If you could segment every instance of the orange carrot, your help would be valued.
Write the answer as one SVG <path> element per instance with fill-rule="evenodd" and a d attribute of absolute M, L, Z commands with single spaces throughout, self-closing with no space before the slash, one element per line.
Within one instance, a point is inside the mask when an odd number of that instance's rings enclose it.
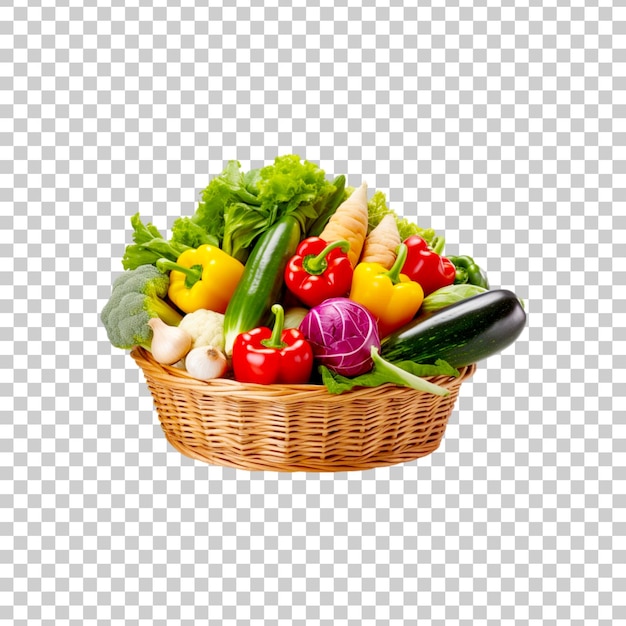
<path fill-rule="evenodd" d="M 350 245 L 348 256 L 354 268 L 360 257 L 367 232 L 368 222 L 367 193 L 367 185 L 364 181 L 360 187 L 356 188 L 352 193 L 336 210 L 319 237 L 329 243 L 340 240 L 347 240 Z"/>
<path fill-rule="evenodd" d="M 400 245 L 401 240 L 396 221 L 393 215 L 387 214 L 380 222 L 367 236 L 365 240 L 360 262 L 374 262 L 383 265 L 386 269 L 390 269 L 393 265 L 396 258 L 396 249 Z"/>

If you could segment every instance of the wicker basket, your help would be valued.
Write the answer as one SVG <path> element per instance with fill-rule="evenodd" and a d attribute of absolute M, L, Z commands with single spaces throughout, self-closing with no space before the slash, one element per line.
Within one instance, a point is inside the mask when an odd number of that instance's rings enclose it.
<path fill-rule="evenodd" d="M 169 443 L 184 455 L 211 464 L 249 470 L 330 472 L 360 470 L 406 462 L 433 453 L 440 444 L 462 383 L 474 374 L 475 364 L 461 368 L 459 378 L 439 377 L 428 379 L 449 389 L 450 395 L 441 397 L 390 384 L 372 388 L 362 388 L 343 395 L 331 395 L 321 385 L 268 385 L 244 384 L 228 379 L 204 382 L 193 379 L 183 370 L 158 364 L 145 349 L 136 348 L 130 353 L 142 370 L 153 397 L 162 428 Z"/>

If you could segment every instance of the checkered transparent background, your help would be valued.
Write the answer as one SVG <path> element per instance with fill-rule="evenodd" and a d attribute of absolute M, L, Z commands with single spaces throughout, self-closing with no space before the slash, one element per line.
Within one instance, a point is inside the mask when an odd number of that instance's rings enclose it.
<path fill-rule="evenodd" d="M 626 624 L 625 226 L 626 222 L 626 9 L 623 2 L 458 2 L 376 3 L 372 0 L 253 0 L 208 8 L 207 2 L 31 1 L 0 2 L 0 233 L 3 261 L 1 418 L 0 625 L 189 624 L 302 624 L 593 625 Z M 441 448 L 429 457 L 390 468 L 336 475 L 249 473 L 192 462 L 167 446 L 140 371 L 127 354 L 110 346 L 98 318 L 130 236 L 129 216 L 138 211 L 165 231 L 177 216 L 192 214 L 200 191 L 231 157 L 252 168 L 290 151 L 317 162 L 328 172 L 384 190 L 395 209 L 446 235 L 448 253 L 467 253 L 486 266 L 492 285 L 512 289 L 526 301 L 530 324 L 515 345 L 482 363 L 472 383 L 464 385 Z"/>

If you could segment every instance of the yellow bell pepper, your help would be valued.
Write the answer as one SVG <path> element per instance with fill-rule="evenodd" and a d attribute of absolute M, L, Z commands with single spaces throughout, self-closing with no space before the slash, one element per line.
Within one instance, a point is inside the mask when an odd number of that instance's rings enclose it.
<path fill-rule="evenodd" d="M 421 305 L 424 298 L 424 292 L 419 283 L 410 280 L 408 276 L 400 273 L 407 256 L 407 247 L 403 243 L 399 246 L 396 259 L 392 267 L 389 271 L 382 264 L 364 262 L 357 265 L 354 270 L 352 285 L 349 297 L 369 310 L 378 320 L 379 333 L 382 338 L 412 320 Z"/>
<path fill-rule="evenodd" d="M 244 270 L 244 265 L 239 261 L 216 246 L 206 244 L 194 249 L 185 250 L 178 258 L 176 263 L 164 258 L 157 260 L 157 267 L 162 271 L 170 271 L 170 284 L 168 292 L 168 297 L 177 307 L 186 313 L 190 313 L 200 309 L 206 309 L 220 313 L 224 313 Z"/>

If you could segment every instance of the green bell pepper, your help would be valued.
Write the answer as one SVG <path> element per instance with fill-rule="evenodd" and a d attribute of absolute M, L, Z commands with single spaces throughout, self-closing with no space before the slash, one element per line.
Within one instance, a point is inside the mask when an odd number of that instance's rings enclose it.
<path fill-rule="evenodd" d="M 448 258 L 456 268 L 456 274 L 454 284 L 462 284 L 467 283 L 488 289 L 490 288 L 486 274 L 470 256 L 449 256 Z"/>

